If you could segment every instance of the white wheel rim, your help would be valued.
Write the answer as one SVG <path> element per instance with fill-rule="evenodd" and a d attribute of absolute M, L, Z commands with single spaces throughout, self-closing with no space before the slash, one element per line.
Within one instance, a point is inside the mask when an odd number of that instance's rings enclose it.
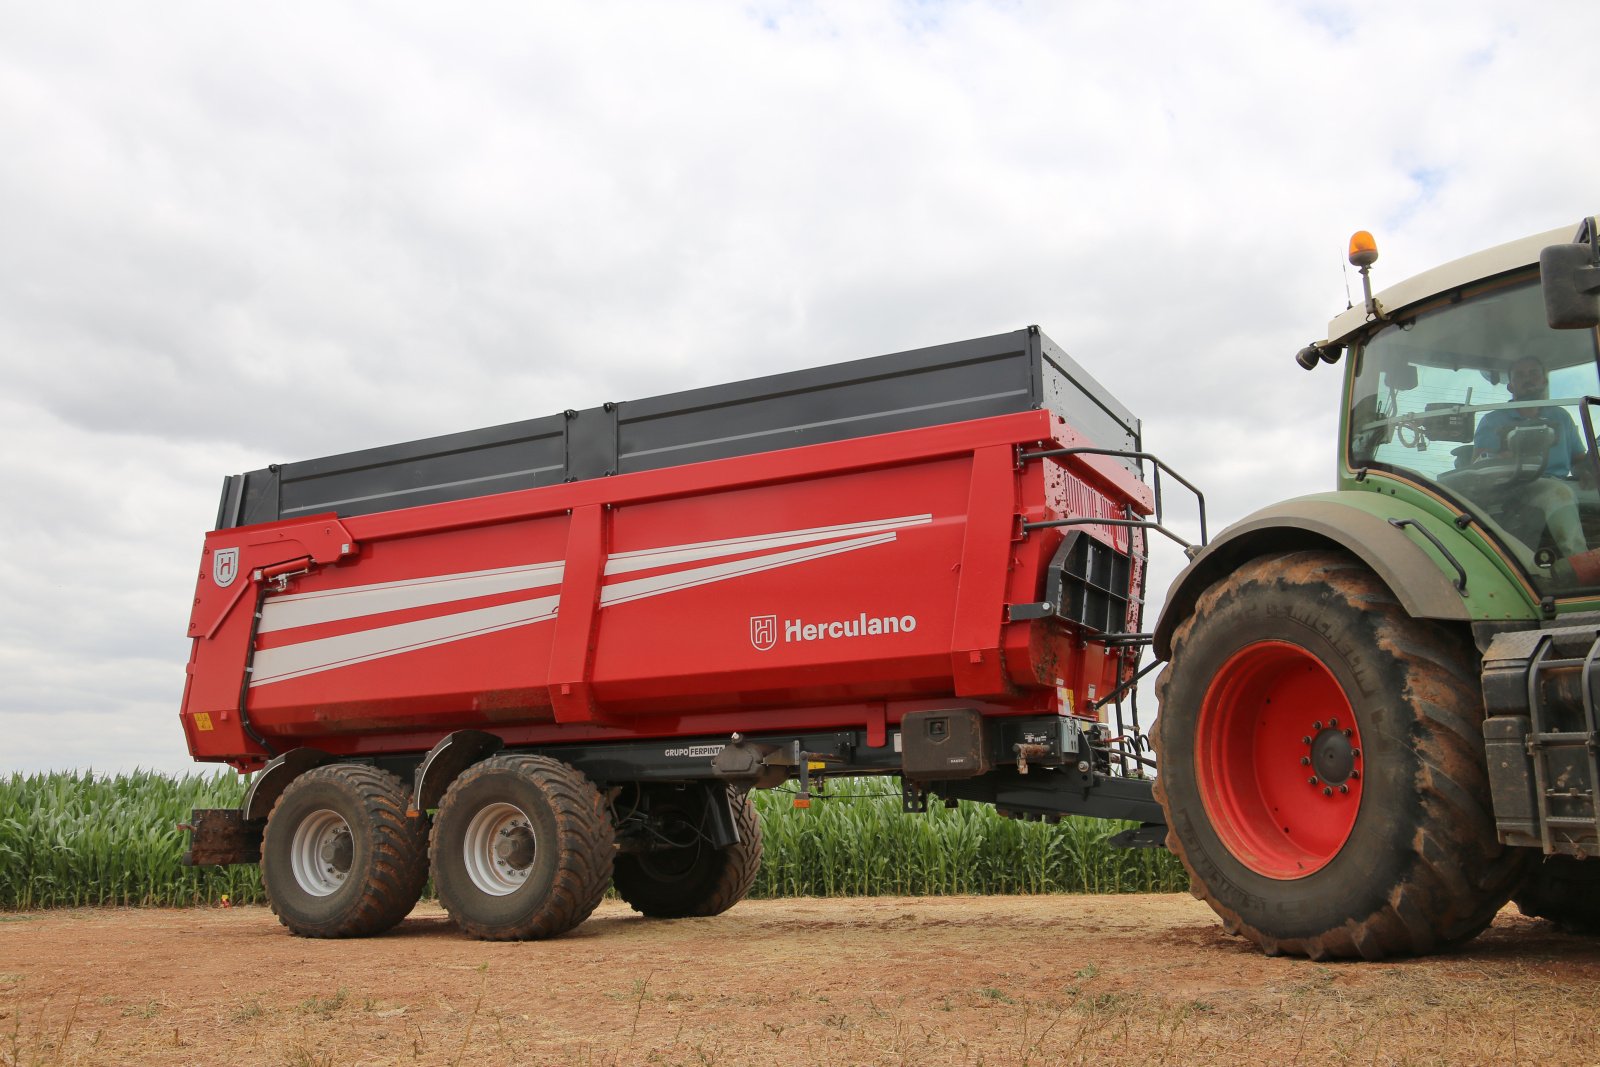
<path fill-rule="evenodd" d="M 332 810 L 320 809 L 307 816 L 295 829 L 290 850 L 291 867 L 296 882 L 302 890 L 314 896 L 322 897 L 330 895 L 340 888 L 348 878 L 352 864 L 353 841 L 350 828 L 344 818 Z"/>
<path fill-rule="evenodd" d="M 537 846 L 529 817 L 519 808 L 509 803 L 493 803 L 479 810 L 469 822 L 463 841 L 463 861 L 468 876 L 477 889 L 492 896 L 507 896 L 524 886 L 532 869 Z"/>

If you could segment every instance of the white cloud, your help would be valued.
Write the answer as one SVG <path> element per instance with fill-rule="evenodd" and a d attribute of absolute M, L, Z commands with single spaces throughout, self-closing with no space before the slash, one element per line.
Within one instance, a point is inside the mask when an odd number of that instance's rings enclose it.
<path fill-rule="evenodd" d="M 0 412 L 0 574 L 8 581 L 0 617 L 0 767 L 184 765 L 175 719 L 197 548 L 223 474 L 294 459 L 1038 324 L 1146 420 L 1147 443 L 1207 489 L 1214 526 L 1279 497 L 1330 486 L 1337 377 L 1300 372 L 1289 359 L 1342 306 L 1344 238 L 1359 226 L 1379 233 L 1381 285 L 1450 257 L 1591 213 L 1597 158 L 1579 48 L 1600 21 L 1591 3 L 1277 4 L 812 3 L 381 6 L 287 4 L 251 12 L 196 3 L 135 12 L 8 4 L 0 37 L 0 353 L 7 384 Z"/>

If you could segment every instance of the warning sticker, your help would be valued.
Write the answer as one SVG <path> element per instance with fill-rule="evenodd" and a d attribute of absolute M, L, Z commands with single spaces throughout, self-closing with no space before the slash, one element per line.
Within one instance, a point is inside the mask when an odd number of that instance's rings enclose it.
<path fill-rule="evenodd" d="M 204 732 L 208 732 L 214 729 L 213 723 L 210 714 L 201 712 L 203 713 L 195 713 L 194 718 L 196 729 Z"/>

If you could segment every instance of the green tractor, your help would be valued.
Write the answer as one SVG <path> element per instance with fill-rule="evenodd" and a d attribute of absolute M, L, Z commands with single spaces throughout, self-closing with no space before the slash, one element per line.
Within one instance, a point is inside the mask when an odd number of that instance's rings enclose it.
<path fill-rule="evenodd" d="M 1600 928 L 1600 858 L 1600 695 L 1600 496 L 1595 435 L 1600 406 L 1596 327 L 1600 320 L 1600 240 L 1592 217 L 1576 231 L 1553 231 L 1453 261 L 1373 295 L 1369 271 L 1378 251 L 1364 231 L 1352 238 L 1350 260 L 1361 272 L 1365 301 L 1333 319 L 1327 336 L 1296 355 L 1302 368 L 1343 364 L 1344 383 L 1337 490 L 1278 503 L 1235 523 L 1195 555 L 1174 583 L 1155 633 L 1161 710 L 1153 732 L 1170 847 L 1225 926 L 1273 954 L 1372 958 L 1433 952 L 1473 938 L 1514 897 L 1524 912 L 1581 928 Z"/>

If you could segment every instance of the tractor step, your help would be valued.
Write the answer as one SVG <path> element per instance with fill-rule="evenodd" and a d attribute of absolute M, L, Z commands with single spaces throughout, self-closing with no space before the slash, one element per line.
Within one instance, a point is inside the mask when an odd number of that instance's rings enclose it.
<path fill-rule="evenodd" d="M 1565 747 L 1587 747 L 1593 740 L 1593 735 L 1582 732 L 1558 732 L 1540 733 L 1537 738 L 1541 745 L 1548 748 Z"/>
<path fill-rule="evenodd" d="M 1540 847 L 1545 854 L 1600 855 L 1600 809 L 1595 788 L 1600 778 L 1600 621 L 1587 616 L 1581 625 L 1557 625 L 1495 634 L 1483 656 L 1483 689 L 1487 716 L 1483 727 L 1499 838 L 1506 844 Z"/>

